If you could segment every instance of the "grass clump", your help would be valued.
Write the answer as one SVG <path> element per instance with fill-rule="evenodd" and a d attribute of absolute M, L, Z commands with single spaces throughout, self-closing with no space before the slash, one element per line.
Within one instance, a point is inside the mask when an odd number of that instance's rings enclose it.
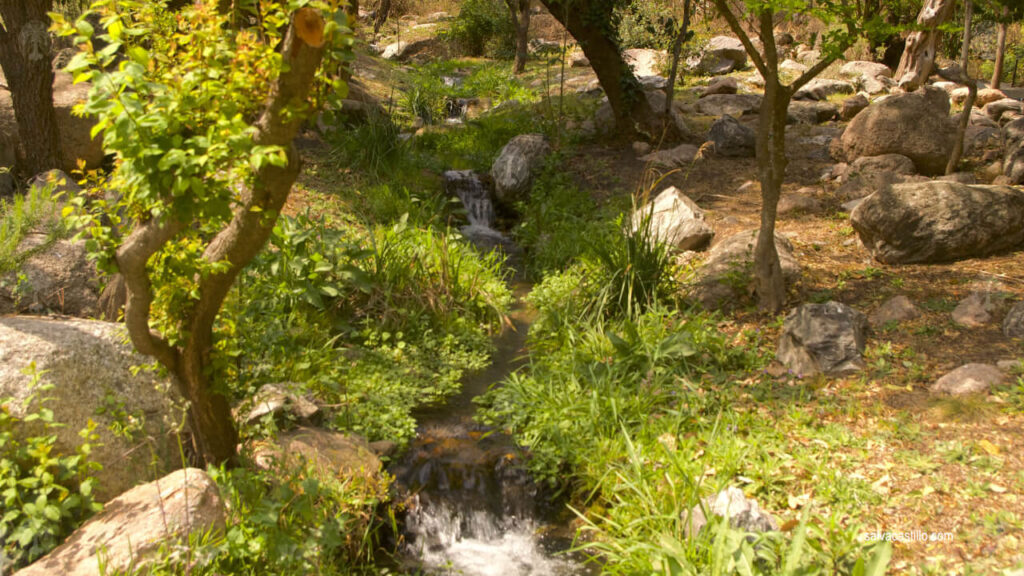
<path fill-rule="evenodd" d="M 53 183 L 44 186 L 32 185 L 24 195 L 17 194 L 10 200 L 0 199 L 0 275 L 17 269 L 20 264 L 36 253 L 44 249 L 57 239 L 67 235 L 67 231 L 57 212 L 57 197 L 54 193 Z M 29 233 L 42 231 L 46 236 L 45 241 L 29 250 L 18 251 L 22 241 Z"/>

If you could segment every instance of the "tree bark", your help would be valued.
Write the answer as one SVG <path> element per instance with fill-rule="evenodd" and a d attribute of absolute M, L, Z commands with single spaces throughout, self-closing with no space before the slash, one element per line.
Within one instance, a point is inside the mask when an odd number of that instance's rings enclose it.
<path fill-rule="evenodd" d="M 18 160 L 19 171 L 27 177 L 62 166 L 60 138 L 53 102 L 53 87 L 54 77 L 50 45 L 48 12 L 51 7 L 51 0 L 0 0 L 0 15 L 6 28 L 0 27 L 0 66 L 3 70 L 9 87 L 21 145 Z"/>
<path fill-rule="evenodd" d="M 1004 63 L 1006 39 L 1008 24 L 1005 18 L 1009 17 L 1009 11 L 1008 7 L 1004 9 L 1004 19 L 998 23 L 997 36 L 997 46 L 992 78 L 990 84 L 992 88 L 996 89 L 1000 88 L 1002 72 Z"/>
<path fill-rule="evenodd" d="M 374 29 L 374 34 L 377 34 L 388 18 L 391 8 L 391 0 L 380 0 L 376 15 L 375 14 Z"/>
<path fill-rule="evenodd" d="M 966 75 L 969 70 L 969 52 L 972 35 L 971 29 L 973 16 L 973 0 L 964 0 L 964 7 L 965 11 L 964 20 L 964 29 L 962 42 L 961 59 L 961 67 Z"/>
<path fill-rule="evenodd" d="M 921 29 L 911 33 L 907 38 L 906 47 L 895 75 L 898 85 L 904 90 L 910 92 L 922 86 L 932 72 L 936 55 L 937 45 L 940 35 L 939 26 L 950 19 L 957 0 L 926 0 L 916 20 Z"/>
<path fill-rule="evenodd" d="M 608 0 L 541 0 L 555 19 L 561 23 L 579 44 L 591 65 L 614 113 L 617 132 L 624 137 L 632 137 L 638 132 L 661 128 L 657 115 L 652 109 L 643 93 L 642 88 L 631 69 L 625 61 L 615 40 L 611 24 L 615 2 Z"/>
<path fill-rule="evenodd" d="M 666 104 L 664 114 L 667 122 L 671 118 L 671 114 L 674 97 L 675 85 L 677 81 L 679 64 L 682 48 L 684 44 L 689 38 L 689 24 L 691 4 L 691 0 L 684 0 L 682 25 L 673 42 L 671 66 L 666 91 Z"/>
<path fill-rule="evenodd" d="M 514 74 L 522 74 L 525 70 L 526 64 L 528 57 L 528 49 L 530 18 L 530 4 L 529 0 L 506 0 L 510 8 L 513 22 L 516 32 L 516 49 L 513 70 Z"/>
<path fill-rule="evenodd" d="M 186 337 L 180 346 L 173 346 L 149 327 L 149 317 L 153 296 L 151 282 L 146 266 L 149 259 L 191 223 L 164 218 L 143 222 L 133 231 L 117 251 L 117 264 L 125 280 L 128 296 L 125 311 L 126 324 L 133 343 L 140 352 L 154 357 L 177 377 L 179 389 L 190 404 L 189 417 L 196 455 L 205 464 L 233 463 L 238 437 L 227 399 L 210 379 L 210 355 L 213 348 L 213 324 L 231 286 L 241 271 L 263 247 L 275 224 L 300 168 L 300 159 L 292 143 L 305 116 L 295 110 L 308 100 L 314 77 L 325 49 L 322 41 L 307 43 L 309 31 L 323 24 L 320 14 L 311 8 L 301 8 L 295 14 L 284 41 L 282 59 L 286 65 L 273 88 L 269 99 L 256 125 L 255 142 L 260 145 L 281 146 L 287 150 L 288 164 L 283 167 L 265 165 L 254 175 L 252 188 L 243 190 L 230 223 L 211 240 L 202 257 L 212 264 L 222 263 L 217 272 L 199 278 L 198 299 L 183 315 Z M 302 17 L 306 36 L 296 32 L 296 23 Z"/>
<path fill-rule="evenodd" d="M 963 153 L 964 141 L 971 115 L 977 95 L 977 82 L 967 74 L 966 70 L 954 64 L 948 68 L 937 71 L 938 75 L 945 80 L 952 81 L 964 86 L 968 89 L 968 96 L 964 104 L 958 124 L 953 148 L 944 173 L 948 175 L 955 172 Z"/>

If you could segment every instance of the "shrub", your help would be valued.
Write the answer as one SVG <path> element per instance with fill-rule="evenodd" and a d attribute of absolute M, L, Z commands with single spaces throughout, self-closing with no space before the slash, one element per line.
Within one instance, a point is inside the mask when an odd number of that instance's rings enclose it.
<path fill-rule="evenodd" d="M 24 195 L 16 194 L 11 201 L 0 199 L 0 275 L 15 269 L 37 251 L 45 249 L 53 240 L 67 235 L 67 231 L 57 209 L 57 198 L 54 194 L 52 185 L 45 186 L 32 186 Z M 34 231 L 43 231 L 47 236 L 47 240 L 29 251 L 19 253 L 18 248 L 25 235 Z"/>
<path fill-rule="evenodd" d="M 28 565 L 57 546 L 86 519 L 102 507 L 93 500 L 94 474 L 101 466 L 90 459 L 91 447 L 97 439 L 92 422 L 79 433 L 82 439 L 74 454 L 61 454 L 55 451 L 56 435 L 52 432 L 62 425 L 55 421 L 53 412 L 45 406 L 48 399 L 43 395 L 53 387 L 40 382 L 42 373 L 36 372 L 33 365 L 28 372 L 31 376 L 31 394 L 20 402 L 26 414 L 21 417 L 13 416 L 10 407 L 16 401 L 10 398 L 0 399 L 0 500 L 3 512 L 0 516 L 0 572 L 7 573 L 3 558 L 7 559 L 15 569 Z M 15 430 L 26 426 L 38 427 L 40 434 L 20 439 Z"/>
<path fill-rule="evenodd" d="M 673 29 L 671 23 L 673 18 L 672 7 L 664 0 L 634 0 L 625 6 L 617 10 L 619 43 L 624 48 L 647 48 L 661 50 L 670 50 L 674 37 Z"/>
<path fill-rule="evenodd" d="M 451 43 L 462 54 L 470 56 L 485 56 L 502 59 L 511 59 L 514 55 L 515 29 L 512 23 L 510 14 L 503 0 L 466 0 L 461 6 L 459 13 L 452 21 L 449 28 L 442 37 Z"/>

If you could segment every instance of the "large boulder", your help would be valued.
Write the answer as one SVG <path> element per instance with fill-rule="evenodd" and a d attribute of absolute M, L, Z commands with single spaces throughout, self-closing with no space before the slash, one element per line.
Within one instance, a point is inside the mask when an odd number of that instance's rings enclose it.
<path fill-rule="evenodd" d="M 867 320 L 862 313 L 842 303 L 832 301 L 821 304 L 805 304 L 791 311 L 785 318 L 777 350 L 777 359 L 795 374 L 806 376 L 821 373 L 829 375 L 843 374 L 860 370 L 863 366 L 862 354 L 864 349 Z"/>
<path fill-rule="evenodd" d="M 1024 114 L 1024 102 L 1011 98 L 1005 98 L 989 103 L 983 107 L 983 112 L 991 119 L 998 122 L 1007 114 L 1016 115 Z"/>
<path fill-rule="evenodd" d="M 864 244 L 880 262 L 891 264 L 946 262 L 987 255 L 1020 246 L 1024 241 L 1024 192 L 1009 186 L 970 186 L 945 180 L 886 186 L 864 200 L 851 212 L 851 222 Z"/>
<path fill-rule="evenodd" d="M 649 204 L 638 210 L 633 216 L 633 229 L 637 230 L 645 225 L 644 219 L 648 219 L 652 237 L 659 242 L 678 250 L 695 250 L 704 248 L 714 236 L 714 231 L 706 221 L 704 211 L 693 201 L 673 186 L 664 190 Z"/>
<path fill-rule="evenodd" d="M 699 114 L 711 116 L 719 116 L 726 115 L 739 116 L 746 114 L 759 112 L 763 96 L 755 94 L 715 94 L 698 100 L 695 106 L 695 111 Z"/>
<path fill-rule="evenodd" d="M 715 145 L 715 154 L 728 157 L 751 157 L 755 156 L 756 138 L 756 132 L 751 128 L 742 124 L 730 115 L 726 114 L 713 123 L 708 134 L 708 140 Z"/>
<path fill-rule="evenodd" d="M 851 162 L 862 156 L 875 156 L 892 153 L 904 155 L 912 159 L 921 174 L 934 175 L 943 173 L 953 147 L 956 127 L 949 117 L 949 99 L 944 91 L 931 87 L 916 92 L 891 95 L 880 99 L 856 115 L 845 130 L 840 141 L 840 151 L 845 161 Z"/>
<path fill-rule="evenodd" d="M 830 102 L 818 101 L 792 101 L 789 107 L 787 121 L 791 123 L 818 124 L 830 121 L 836 119 L 839 115 L 840 110 L 838 105 Z"/>
<path fill-rule="evenodd" d="M 72 113 L 75 105 L 87 99 L 90 85 L 86 83 L 74 84 L 72 76 L 58 71 L 55 76 L 53 88 L 53 100 L 61 143 L 62 157 L 62 169 L 68 172 L 77 169 L 77 159 L 83 160 L 89 169 L 96 168 L 102 164 L 104 156 L 101 136 L 91 137 L 91 131 L 97 122 L 94 117 L 78 117 Z M 5 141 L 16 148 L 20 142 L 10 91 L 0 86 L 0 141 Z"/>
<path fill-rule="evenodd" d="M 80 317 L 92 317 L 97 315 L 100 292 L 96 267 L 88 258 L 84 242 L 70 239 L 54 239 L 47 233 L 30 233 L 23 238 L 17 248 L 17 253 L 29 255 L 17 269 L 0 275 L 0 314 L 25 313 L 40 314 L 50 312 Z"/>
<path fill-rule="evenodd" d="M 871 104 L 865 95 L 861 94 L 857 94 L 844 100 L 840 112 L 840 118 L 845 121 L 850 121 L 858 114 L 869 106 Z"/>
<path fill-rule="evenodd" d="M 873 95 L 887 91 L 896 84 L 892 79 L 892 71 L 884 64 L 866 61 L 851 61 L 843 65 L 840 70 L 840 74 L 857 79 L 863 91 Z"/>
<path fill-rule="evenodd" d="M 56 450 L 71 454 L 82 441 L 78 434 L 91 420 L 97 423 L 99 443 L 93 447 L 92 457 L 104 467 L 97 475 L 97 498 L 105 500 L 180 466 L 180 426 L 184 419 L 184 409 L 171 382 L 149 370 L 136 370 L 152 361 L 134 352 L 127 340 L 123 325 L 82 319 L 61 320 L 14 316 L 0 318 L 0 398 L 10 398 L 9 408 L 17 417 L 26 414 L 24 403 L 32 393 L 32 377 L 23 372 L 33 364 L 42 381 L 53 385 L 53 389 L 44 395 L 56 421 L 65 425 L 56 431 Z M 30 436 L 39 432 L 38 426 L 26 422 L 15 431 L 20 436 Z M 113 427 L 128 428 L 130 438 L 111 432 Z M 35 401 L 27 410 L 39 406 Z"/>
<path fill-rule="evenodd" d="M 216 484 L 205 471 L 194 468 L 186 468 L 172 473 L 157 480 L 134 488 L 106 503 L 103 510 L 73 533 L 65 542 L 33 564 L 17 572 L 14 576 L 95 576 L 101 573 L 110 574 L 135 573 L 161 558 L 161 552 L 188 541 L 190 535 L 204 535 L 223 531 L 226 523 L 226 509 Z"/>
<path fill-rule="evenodd" d="M 754 256 L 753 254 L 759 232 L 755 229 L 741 232 L 723 239 L 712 246 L 703 265 L 698 269 L 696 280 L 691 288 L 691 296 L 707 309 L 731 307 L 752 295 L 755 281 L 753 274 Z M 785 281 L 788 285 L 798 279 L 801 271 L 800 266 L 793 253 L 793 246 L 789 240 L 777 234 L 774 239 Z"/>
<path fill-rule="evenodd" d="M 545 160 L 552 150 L 542 134 L 524 134 L 515 137 L 503 148 L 492 166 L 492 175 L 495 185 L 495 194 L 498 201 L 508 204 L 527 198 L 535 176 L 542 168 Z"/>
<path fill-rule="evenodd" d="M 707 86 L 702 89 L 699 97 L 703 98 L 714 95 L 725 94 L 736 94 L 738 90 L 738 82 L 734 77 L 728 76 L 718 76 L 711 79 Z"/>
<path fill-rule="evenodd" d="M 740 40 L 726 36 L 715 36 L 704 46 L 700 55 L 687 61 L 688 67 L 700 73 L 707 75 L 719 75 L 743 68 L 746 64 L 747 56 L 744 46 Z"/>

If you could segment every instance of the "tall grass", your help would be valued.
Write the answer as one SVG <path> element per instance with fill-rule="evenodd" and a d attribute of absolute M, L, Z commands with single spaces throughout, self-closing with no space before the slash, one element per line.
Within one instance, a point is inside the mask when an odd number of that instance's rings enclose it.
<path fill-rule="evenodd" d="M 57 205 L 52 185 L 48 186 L 31 186 L 24 195 L 17 194 L 10 200 L 0 199 L 0 274 L 14 270 L 23 262 L 45 247 L 55 239 L 65 234 L 66 230 L 56 209 Z M 19 252 L 18 249 L 25 236 L 34 231 L 44 232 L 47 236 L 46 241 L 31 250 Z"/>

